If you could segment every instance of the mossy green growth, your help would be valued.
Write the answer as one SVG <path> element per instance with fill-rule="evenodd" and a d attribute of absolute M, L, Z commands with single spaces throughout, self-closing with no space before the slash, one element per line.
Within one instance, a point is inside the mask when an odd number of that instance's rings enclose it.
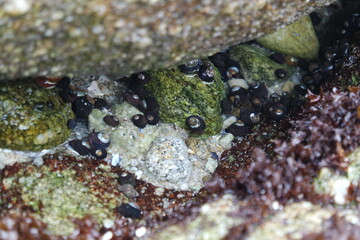
<path fill-rule="evenodd" d="M 111 193 L 104 193 L 89 188 L 82 182 L 76 179 L 77 174 L 75 170 L 69 169 L 58 171 L 51 171 L 49 167 L 43 166 L 39 168 L 31 166 L 24 171 L 20 171 L 14 176 L 3 180 L 4 185 L 8 188 L 20 192 L 20 196 L 25 205 L 31 206 L 34 211 L 34 216 L 47 224 L 47 230 L 55 235 L 62 236 L 66 236 L 72 233 L 75 229 L 75 225 L 69 218 L 82 218 L 86 216 L 91 216 L 101 224 L 105 219 L 114 220 L 115 218 L 114 208 L 122 203 L 122 199 Z M 102 174 L 104 178 L 113 177 L 115 182 L 116 175 L 111 177 L 111 173 L 105 172 L 100 169 L 93 173 L 97 175 Z"/>
<path fill-rule="evenodd" d="M 221 111 L 220 104 L 225 95 L 224 85 L 221 79 L 220 73 L 214 66 L 215 73 L 214 82 L 210 83 L 206 83 L 200 79 L 197 75 L 189 77 L 183 73 L 177 68 L 153 70 L 149 72 L 153 80 L 145 86 L 149 93 L 156 98 L 160 106 L 160 117 L 163 122 L 174 123 L 180 127 L 186 129 L 185 121 L 188 116 L 193 115 L 198 115 L 204 119 L 206 126 L 206 130 L 198 137 L 205 138 L 209 136 L 218 134 L 220 132 L 222 124 Z"/>
<path fill-rule="evenodd" d="M 241 68 L 241 72 L 244 78 L 249 82 L 262 82 L 268 86 L 268 87 L 272 85 L 276 82 L 284 82 L 295 72 L 295 68 L 288 65 L 276 63 L 269 58 L 270 53 L 267 51 L 259 47 L 246 44 L 242 44 L 230 48 L 229 54 L 232 59 L 239 62 Z M 278 78 L 275 73 L 276 70 L 281 68 L 287 71 L 287 76 L 284 78 Z"/>
<path fill-rule="evenodd" d="M 317 59 L 319 50 L 319 42 L 310 18 L 309 16 L 305 16 L 297 21 L 283 28 L 259 38 L 255 40 L 265 47 L 277 52 L 292 56 L 310 60 L 314 60 Z"/>
<path fill-rule="evenodd" d="M 0 83 L 0 148 L 9 148 L 15 150 L 22 150 L 39 151 L 43 149 L 54 147 L 65 141 L 70 134 L 70 130 L 67 129 L 67 120 L 74 117 L 70 105 L 62 101 L 58 94 L 58 89 L 53 89 L 49 90 L 43 89 L 32 80 L 28 79 L 20 81 Z"/>

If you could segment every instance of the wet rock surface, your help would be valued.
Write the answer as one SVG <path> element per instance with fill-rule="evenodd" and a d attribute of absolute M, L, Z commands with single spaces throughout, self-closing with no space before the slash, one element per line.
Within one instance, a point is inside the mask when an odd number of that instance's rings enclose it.
<path fill-rule="evenodd" d="M 29 79 L 20 81 L 15 85 L 9 82 L 0 84 L 0 148 L 7 148 L 15 150 L 25 150 L 40 151 L 44 149 L 54 147 L 65 141 L 70 136 L 70 130 L 66 129 L 66 122 L 73 117 L 70 106 L 62 101 L 58 94 L 58 89 L 44 89 L 37 85 L 33 79 Z"/>
<path fill-rule="evenodd" d="M 277 0 L 259 1 L 206 1 L 194 0 L 185 2 L 176 0 L 168 1 L 121 1 L 113 0 L 104 2 L 99 0 L 50 2 L 46 1 L 20 0 L 9 1 L 0 0 L 0 12 L 2 28 L 0 42 L 0 79 L 14 79 L 18 77 L 44 75 L 86 75 L 113 74 L 113 76 L 122 76 L 126 73 L 173 65 L 182 61 L 209 55 L 231 45 L 253 39 L 262 33 L 267 32 L 291 22 L 321 6 L 329 4 L 332 0 L 304 1 L 281 1 Z"/>

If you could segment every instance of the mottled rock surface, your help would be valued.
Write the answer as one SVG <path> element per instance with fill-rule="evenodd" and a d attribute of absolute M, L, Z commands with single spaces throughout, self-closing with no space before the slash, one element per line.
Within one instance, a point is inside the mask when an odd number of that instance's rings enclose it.
<path fill-rule="evenodd" d="M 249 1 L 245 0 L 235 1 L 196 0 L 184 1 L 172 0 L 168 1 L 158 0 L 149 1 L 135 0 L 128 1 L 112 0 L 107 1 L 95 0 L 66 0 L 62 1 L 30 0 L 0 0 L 0 22 L 1 26 L 0 35 L 0 79 L 14 79 L 18 77 L 34 75 L 82 75 L 111 74 L 118 77 L 126 73 L 172 65 L 181 61 L 195 57 L 209 55 L 225 47 L 256 38 L 263 33 L 291 22 L 319 7 L 329 4 L 331 0 L 306 1 L 298 0 L 263 0 Z"/>

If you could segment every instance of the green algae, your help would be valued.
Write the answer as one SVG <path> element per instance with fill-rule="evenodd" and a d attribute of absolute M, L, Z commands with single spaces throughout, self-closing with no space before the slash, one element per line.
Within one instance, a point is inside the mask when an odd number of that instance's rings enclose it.
<path fill-rule="evenodd" d="M 69 105 L 63 102 L 59 96 L 56 89 L 47 90 L 40 87 L 32 80 L 27 79 L 21 81 L 0 83 L 0 148 L 9 148 L 15 150 L 24 150 L 39 151 L 43 149 L 54 147 L 60 144 L 67 139 L 71 131 L 67 129 L 67 120 L 74 117 Z"/>
<path fill-rule="evenodd" d="M 92 176 L 85 176 L 83 182 L 78 180 L 79 173 L 72 169 L 67 169 L 60 171 L 52 171 L 49 167 L 45 166 L 38 168 L 29 165 L 27 168 L 19 171 L 16 175 L 3 179 L 4 186 L 11 191 L 20 193 L 20 197 L 24 204 L 31 207 L 34 211 L 33 215 L 47 224 L 47 230 L 55 235 L 62 236 L 66 236 L 72 233 L 76 228 L 72 220 L 74 218 L 80 219 L 86 216 L 91 216 L 101 224 L 104 220 L 108 220 L 112 221 L 116 218 L 114 208 L 122 203 L 122 198 L 118 197 L 112 192 L 105 193 L 98 189 L 86 185 Z M 102 178 L 113 178 L 115 183 L 116 174 L 109 173 L 109 169 L 100 165 L 93 174 Z M 12 197 L 12 201 L 17 201 Z"/>
<path fill-rule="evenodd" d="M 274 32 L 266 35 L 255 40 L 263 46 L 277 52 L 292 56 L 310 60 L 313 60 L 317 59 L 319 50 L 319 42 L 310 18 L 309 16 L 305 16 L 298 21 Z"/>
<path fill-rule="evenodd" d="M 153 80 L 144 87 L 156 98 L 160 106 L 160 117 L 162 121 L 176 124 L 180 127 L 186 129 L 185 121 L 188 116 L 193 115 L 198 115 L 204 119 L 206 126 L 205 131 L 201 134 L 201 138 L 205 138 L 209 136 L 218 134 L 221 129 L 222 123 L 220 103 L 223 98 L 225 93 L 224 89 L 224 85 L 221 79 L 220 73 L 213 67 L 215 71 L 215 81 L 209 84 L 202 81 L 197 75 L 190 77 L 183 74 L 178 68 L 153 70 L 149 72 Z"/>
<path fill-rule="evenodd" d="M 241 67 L 241 72 L 244 78 L 249 82 L 261 82 L 269 86 L 270 86 L 277 82 L 284 82 L 295 72 L 295 68 L 284 64 L 280 64 L 273 61 L 268 57 L 269 53 L 265 50 L 259 47 L 246 44 L 231 47 L 229 53 L 232 59 L 239 62 Z M 275 75 L 275 71 L 280 68 L 285 69 L 287 73 L 287 77 L 283 78 L 279 78 Z"/>

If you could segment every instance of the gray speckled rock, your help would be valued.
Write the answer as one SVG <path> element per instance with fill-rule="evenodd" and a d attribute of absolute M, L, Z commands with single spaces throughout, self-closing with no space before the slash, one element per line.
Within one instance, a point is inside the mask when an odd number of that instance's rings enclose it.
<path fill-rule="evenodd" d="M 107 1 L 97 0 L 65 0 L 61 1 L 33 0 L 0 0 L 0 79 L 13 79 L 19 77 L 35 75 L 82 75 L 103 73 L 118 76 L 131 72 L 172 65 L 184 60 L 200 56 L 208 55 L 228 46 L 257 37 L 263 33 L 284 25 L 319 7 L 332 2 L 332 0 L 305 1 L 301 0 L 257 0 L 253 1 L 243 0 L 236 1 L 230 0 L 219 1 L 213 0 L 191 0 L 187 1 L 171 0 L 167 1 L 161 0 L 144 1 L 140 0 L 111 0 Z"/>

